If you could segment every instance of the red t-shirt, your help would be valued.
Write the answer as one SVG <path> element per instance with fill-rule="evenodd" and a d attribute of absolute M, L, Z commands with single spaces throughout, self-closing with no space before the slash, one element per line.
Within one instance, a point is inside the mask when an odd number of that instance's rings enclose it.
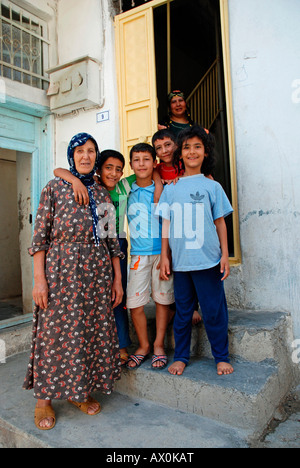
<path fill-rule="evenodd" d="M 160 176 L 163 180 L 173 180 L 178 177 L 182 176 L 184 174 L 184 170 L 181 168 L 179 169 L 172 166 L 173 167 L 169 167 L 164 164 L 165 163 L 161 163 L 157 165 L 157 169 Z"/>

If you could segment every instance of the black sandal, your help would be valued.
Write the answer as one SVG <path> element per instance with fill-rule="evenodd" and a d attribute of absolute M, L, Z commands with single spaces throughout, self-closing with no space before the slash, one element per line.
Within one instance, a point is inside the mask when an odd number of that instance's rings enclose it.
<path fill-rule="evenodd" d="M 155 370 L 162 370 L 167 366 L 168 362 L 168 360 L 167 355 L 156 355 L 154 354 L 152 358 L 152 368 Z M 155 364 L 157 362 L 161 362 L 164 364 L 161 366 L 153 366 L 154 362 Z"/>
<path fill-rule="evenodd" d="M 126 365 L 126 368 L 130 370 L 134 370 L 138 368 L 145 362 L 148 357 L 148 355 L 136 355 L 132 354 L 129 358 Z M 128 365 L 131 361 L 135 363 L 137 365 L 133 366 L 130 366 Z"/>

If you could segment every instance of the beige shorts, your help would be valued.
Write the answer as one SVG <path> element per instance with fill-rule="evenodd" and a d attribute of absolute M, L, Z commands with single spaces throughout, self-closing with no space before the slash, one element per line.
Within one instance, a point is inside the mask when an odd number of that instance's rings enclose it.
<path fill-rule="evenodd" d="M 169 281 L 162 281 L 160 278 L 160 270 L 156 270 L 160 260 L 160 255 L 145 255 L 143 256 L 132 256 L 131 260 L 129 278 L 127 289 L 127 308 L 131 309 L 146 305 L 150 300 L 150 287 L 151 285 L 152 298 L 154 302 L 163 305 L 169 305 L 175 302 L 174 296 L 173 275 L 171 275 Z"/>

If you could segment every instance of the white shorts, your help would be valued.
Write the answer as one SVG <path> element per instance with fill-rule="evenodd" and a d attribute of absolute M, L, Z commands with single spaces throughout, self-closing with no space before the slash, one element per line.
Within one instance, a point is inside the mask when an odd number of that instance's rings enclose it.
<path fill-rule="evenodd" d="M 142 256 L 132 256 L 131 260 L 129 278 L 127 289 L 127 308 L 131 309 L 146 305 L 150 300 L 150 286 L 151 284 L 152 296 L 153 301 L 162 305 L 172 305 L 175 301 L 174 294 L 173 275 L 171 275 L 169 281 L 164 281 L 160 279 L 160 271 L 157 267 L 160 261 L 160 255 L 146 255 Z"/>

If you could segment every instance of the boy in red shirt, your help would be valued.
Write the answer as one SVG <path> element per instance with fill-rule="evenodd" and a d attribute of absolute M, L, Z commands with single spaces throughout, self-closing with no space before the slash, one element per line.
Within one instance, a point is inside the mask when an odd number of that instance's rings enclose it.
<path fill-rule="evenodd" d="M 167 183 L 168 184 L 176 179 L 176 183 L 178 178 L 184 175 L 184 170 L 180 159 L 178 166 L 174 162 L 174 153 L 177 148 L 177 142 L 176 137 L 173 132 L 168 129 L 162 129 L 155 133 L 152 139 L 152 145 L 155 149 L 157 157 L 161 162 L 158 164 L 156 169 L 160 176 L 163 184 Z M 213 180 L 212 175 L 207 175 L 207 177 Z M 210 132 L 205 129 L 206 134 Z"/>
<path fill-rule="evenodd" d="M 167 129 L 163 129 L 155 133 L 152 139 L 152 145 L 155 149 L 157 156 L 161 162 L 157 166 L 157 171 L 158 171 L 163 183 L 166 182 L 172 181 L 183 175 L 184 172 L 183 169 L 174 165 L 174 153 L 177 148 L 176 137 L 171 131 Z"/>

